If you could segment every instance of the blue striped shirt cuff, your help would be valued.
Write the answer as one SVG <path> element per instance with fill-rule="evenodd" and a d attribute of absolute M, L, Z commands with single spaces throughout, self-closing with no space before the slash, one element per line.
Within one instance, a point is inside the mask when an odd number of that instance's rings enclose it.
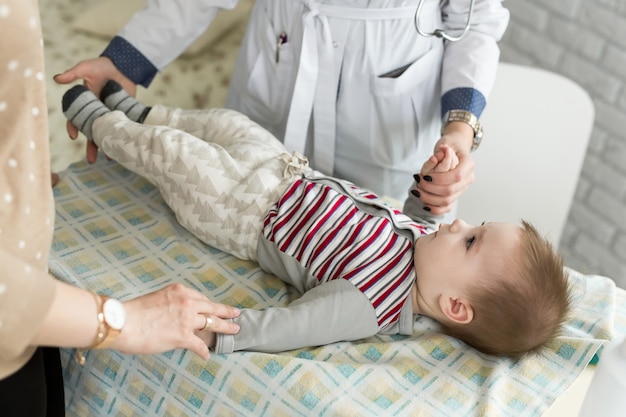
<path fill-rule="evenodd" d="M 122 37 L 115 36 L 100 56 L 107 57 L 112 60 L 117 69 L 132 81 L 147 88 L 150 84 L 158 72 L 158 69 L 136 48 Z"/>
<path fill-rule="evenodd" d="M 441 107 L 442 117 L 450 110 L 466 110 L 478 117 L 481 115 L 486 105 L 486 98 L 481 92 L 473 88 L 467 88 L 457 88 L 447 91 L 442 97 Z"/>

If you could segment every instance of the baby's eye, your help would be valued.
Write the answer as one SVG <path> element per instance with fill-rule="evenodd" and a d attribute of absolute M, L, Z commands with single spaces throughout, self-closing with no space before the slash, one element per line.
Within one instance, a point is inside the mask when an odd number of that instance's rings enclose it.
<path fill-rule="evenodd" d="M 476 238 L 474 237 L 476 236 L 469 237 L 471 238 L 466 239 L 466 248 L 469 250 L 473 244 Z"/>

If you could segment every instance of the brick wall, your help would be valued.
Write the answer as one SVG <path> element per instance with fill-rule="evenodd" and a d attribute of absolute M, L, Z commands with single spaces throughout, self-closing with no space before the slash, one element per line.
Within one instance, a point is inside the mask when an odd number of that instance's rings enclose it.
<path fill-rule="evenodd" d="M 613 278 L 620 287 L 626 288 L 626 0 L 510 0 L 503 3 L 511 11 L 511 21 L 505 37 L 501 43 L 502 61 L 540 67 L 563 75 L 575 81 L 590 93 L 595 106 L 596 119 L 575 197 L 559 247 L 567 265 L 584 273 L 595 273 Z"/>

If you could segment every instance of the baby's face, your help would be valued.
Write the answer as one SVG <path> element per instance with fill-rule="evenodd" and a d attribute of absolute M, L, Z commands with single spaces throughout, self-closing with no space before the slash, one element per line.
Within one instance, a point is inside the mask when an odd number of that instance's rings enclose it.
<path fill-rule="evenodd" d="M 520 227 L 509 223 L 486 223 L 480 226 L 472 226 L 457 218 L 452 224 L 441 224 L 437 232 L 421 237 L 415 242 L 415 257 L 414 262 L 417 278 L 417 288 L 421 313 L 424 314 L 428 311 L 436 311 L 437 303 L 442 296 L 459 297 L 467 297 L 469 288 L 473 285 L 503 269 L 505 258 L 517 255 L 522 231 Z M 505 277 L 513 274 L 504 274 Z"/>

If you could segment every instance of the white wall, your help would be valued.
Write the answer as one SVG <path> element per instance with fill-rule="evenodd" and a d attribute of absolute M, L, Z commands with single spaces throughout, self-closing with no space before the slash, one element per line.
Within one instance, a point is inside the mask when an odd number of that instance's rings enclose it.
<path fill-rule="evenodd" d="M 626 288 L 626 0 L 508 0 L 503 3 L 511 11 L 511 22 L 501 45 L 502 61 L 536 66 L 562 74 L 577 82 L 592 95 L 596 111 L 596 120 L 573 205 L 559 247 L 567 265 L 584 273 L 595 273 L 613 278 L 619 286 Z M 548 200 L 536 204 L 551 204 Z M 564 123 L 558 119 L 553 123 Z"/>

